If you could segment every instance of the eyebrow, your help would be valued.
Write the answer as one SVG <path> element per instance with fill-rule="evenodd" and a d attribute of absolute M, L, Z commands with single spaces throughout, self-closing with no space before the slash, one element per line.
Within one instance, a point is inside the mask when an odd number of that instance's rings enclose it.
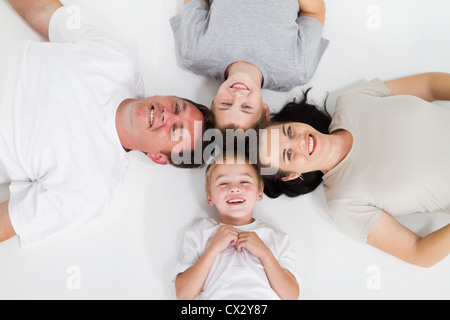
<path fill-rule="evenodd" d="M 246 172 L 246 173 L 241 174 L 241 176 L 247 176 L 253 179 L 254 179 L 252 175 L 251 174 Z"/>
<path fill-rule="evenodd" d="M 244 172 L 246 173 L 239 174 L 239 177 L 243 176 L 247 176 L 253 179 L 254 179 L 252 175 L 250 173 Z M 217 176 L 215 180 L 215 181 L 220 180 L 218 179 L 225 177 L 229 177 L 225 174 L 223 174 L 218 176 Z"/>

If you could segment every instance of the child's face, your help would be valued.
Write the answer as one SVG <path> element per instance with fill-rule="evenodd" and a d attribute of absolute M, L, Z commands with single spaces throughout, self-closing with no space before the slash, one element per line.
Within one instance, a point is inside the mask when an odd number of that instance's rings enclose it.
<path fill-rule="evenodd" d="M 257 201 L 261 200 L 263 196 L 263 190 L 258 190 L 258 182 L 257 175 L 253 166 L 246 164 L 217 164 L 212 168 L 210 183 L 211 196 L 207 196 L 208 204 L 216 206 L 222 223 L 234 225 L 238 225 L 247 224 L 251 222 L 253 214 L 253 209 Z"/>
<path fill-rule="evenodd" d="M 221 85 L 213 102 L 213 109 L 216 119 L 216 123 L 218 127 L 223 128 L 233 124 L 237 127 L 245 130 L 254 126 L 259 120 L 263 114 L 269 117 L 269 110 L 267 105 L 263 103 L 261 92 L 261 84 L 257 84 L 249 77 L 245 75 L 239 74 L 230 77 Z"/>

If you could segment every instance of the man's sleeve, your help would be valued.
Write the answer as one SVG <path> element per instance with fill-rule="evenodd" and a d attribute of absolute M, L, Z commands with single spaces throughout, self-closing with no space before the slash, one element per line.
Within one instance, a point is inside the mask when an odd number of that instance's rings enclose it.
<path fill-rule="evenodd" d="M 13 181 L 10 186 L 9 214 L 12 225 L 16 233 L 20 239 L 21 247 L 27 247 L 36 244 L 61 233 L 73 227 L 81 225 L 89 221 L 98 216 L 105 207 L 108 202 L 108 197 L 103 194 L 97 194 L 98 200 L 95 206 L 89 205 L 89 201 L 83 202 L 62 193 L 47 189 L 40 181 L 20 182 Z"/>

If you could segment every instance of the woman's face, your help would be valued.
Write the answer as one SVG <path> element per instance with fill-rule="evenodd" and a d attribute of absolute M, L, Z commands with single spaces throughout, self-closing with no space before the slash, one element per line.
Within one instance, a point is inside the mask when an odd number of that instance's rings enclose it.
<path fill-rule="evenodd" d="M 262 135 L 260 153 L 261 161 L 265 164 L 277 167 L 284 171 L 294 174 L 293 178 L 303 173 L 321 170 L 322 171 L 326 169 L 330 154 L 331 148 L 329 139 L 329 135 L 325 135 L 319 132 L 309 125 L 296 122 L 292 122 L 268 127 L 266 132 Z"/>

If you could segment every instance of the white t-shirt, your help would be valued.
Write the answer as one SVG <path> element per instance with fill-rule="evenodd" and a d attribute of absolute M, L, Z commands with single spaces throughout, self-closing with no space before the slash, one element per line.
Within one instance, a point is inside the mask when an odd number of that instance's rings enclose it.
<path fill-rule="evenodd" d="M 346 93 L 338 99 L 335 113 L 330 128 L 330 132 L 340 129 L 345 129 L 353 135 L 353 147 L 345 159 L 323 177 L 329 212 L 337 223 L 351 236 L 364 242 L 384 211 L 394 217 L 409 213 L 442 211 L 450 213 L 450 109 L 445 107 L 430 103 L 414 96 L 400 95 L 392 96 L 389 90 L 381 80 L 375 79 Z"/>
<path fill-rule="evenodd" d="M 122 181 L 128 162 L 128 156 L 120 143 L 115 124 L 115 113 L 121 102 L 127 98 L 141 98 L 144 94 L 142 79 L 139 72 L 135 45 L 126 41 L 110 37 L 83 23 L 77 29 L 70 28 L 71 13 L 63 6 L 56 11 L 50 21 L 49 30 L 50 43 L 46 42 L 0 40 L 0 183 L 10 183 L 9 213 L 14 230 L 20 236 L 21 246 L 27 246 L 43 240 L 68 228 L 88 221 L 102 213 Z"/>
<path fill-rule="evenodd" d="M 230 246 L 218 255 L 208 275 L 201 293 L 196 299 L 201 300 L 258 300 L 280 300 L 278 296 L 271 287 L 260 259 L 251 254 L 244 248 L 241 253 L 237 251 L 235 246 Z M 269 247 L 282 268 L 289 270 L 296 278 L 300 285 L 301 279 L 298 269 L 297 259 L 288 235 L 278 230 L 259 219 L 255 219 L 255 221 L 247 225 L 234 227 L 241 232 L 247 232 L 252 231 L 256 232 L 263 242 Z M 177 275 L 184 272 L 194 265 L 212 241 L 220 224 L 215 219 L 209 218 L 197 223 L 186 232 L 183 245 L 173 275 L 174 282 Z"/>

